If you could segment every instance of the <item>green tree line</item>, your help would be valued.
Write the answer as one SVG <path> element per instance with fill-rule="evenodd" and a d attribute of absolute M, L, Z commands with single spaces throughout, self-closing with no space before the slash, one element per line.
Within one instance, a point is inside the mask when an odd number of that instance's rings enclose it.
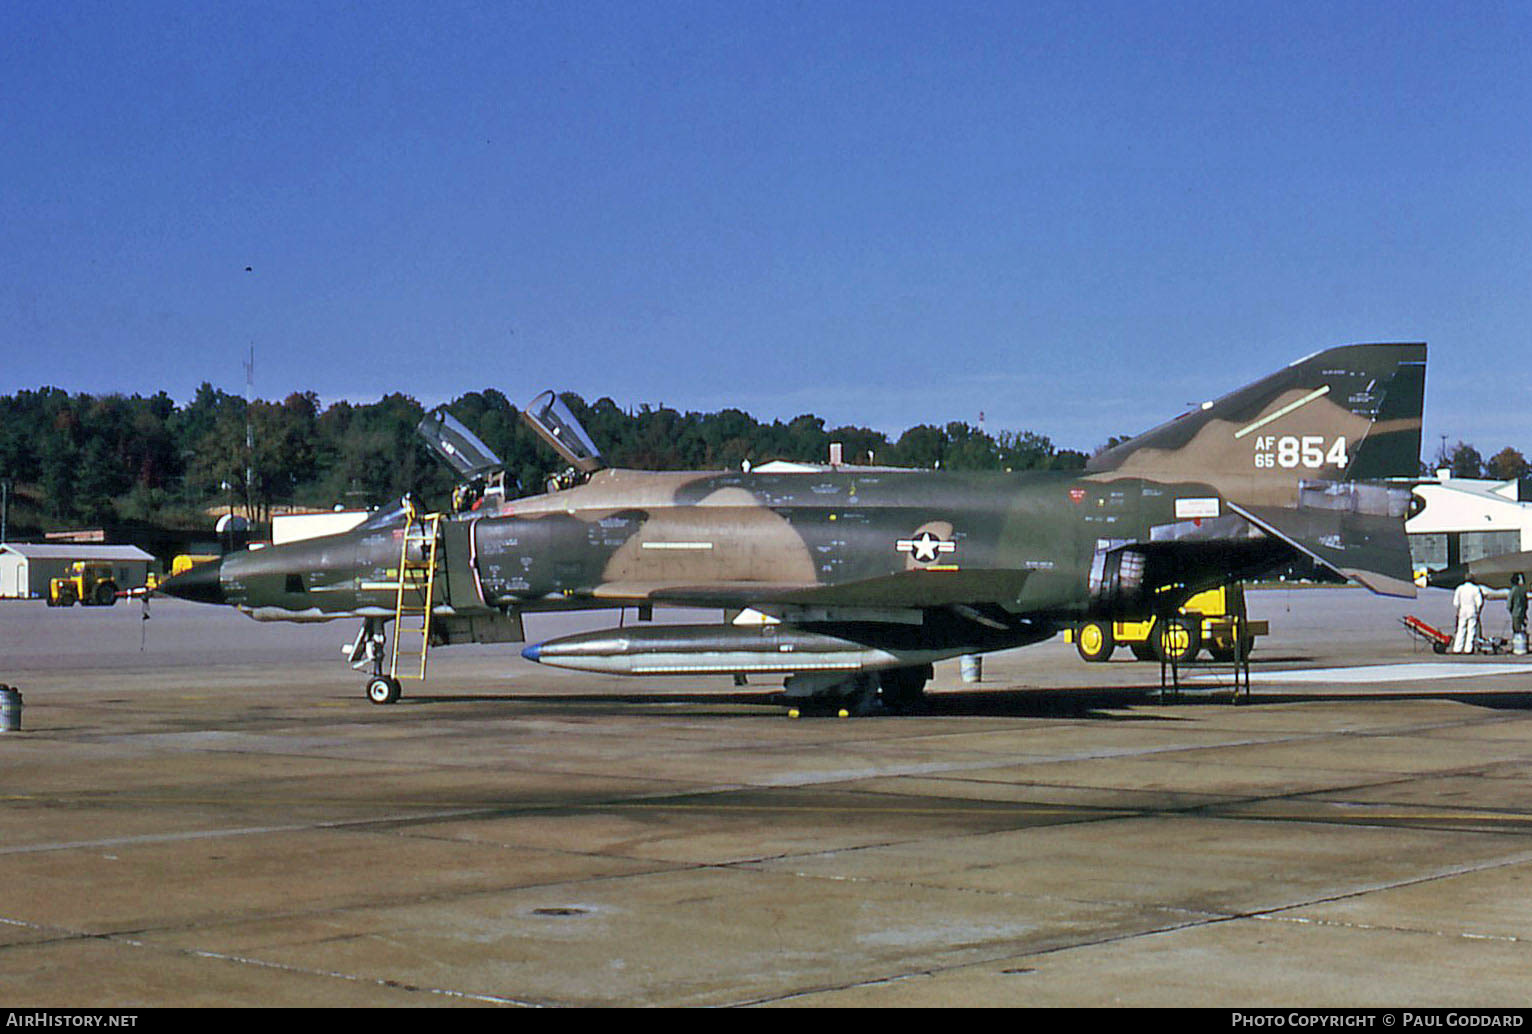
<path fill-rule="evenodd" d="M 295 393 L 280 401 L 248 400 L 203 383 L 189 402 L 180 406 L 163 392 L 150 396 L 72 394 L 52 387 L 0 397 L 0 478 L 11 482 L 13 536 L 52 527 L 130 520 L 191 527 L 205 522 L 208 509 L 228 505 L 262 519 L 276 505 L 319 507 L 380 505 L 410 491 L 429 503 L 444 504 L 451 490 L 452 473 L 425 450 L 414 432 L 426 409 L 411 397 L 393 393 L 369 405 L 340 401 L 323 407 L 313 392 Z M 1074 469 L 1084 465 L 1086 454 L 1056 447 L 1047 436 L 1030 431 L 992 433 L 961 422 L 913 427 L 894 437 L 860 426 L 831 427 L 813 414 L 765 423 L 736 408 L 703 414 L 647 405 L 628 411 L 604 396 L 592 403 L 567 393 L 562 396 L 613 465 L 653 469 L 720 469 L 777 459 L 823 463 L 831 442 L 841 442 L 846 462 L 962 470 Z M 521 420 L 519 410 L 500 392 L 489 389 L 459 396 L 447 408 L 501 457 L 511 475 L 534 491 L 560 462 Z"/>
<path fill-rule="evenodd" d="M 1444 444 L 1431 470 L 1449 469 L 1454 478 L 1484 478 L 1504 481 L 1525 477 L 1532 473 L 1532 465 L 1519 450 L 1507 446 L 1486 461 L 1474 446 L 1459 440 L 1450 450 Z"/>

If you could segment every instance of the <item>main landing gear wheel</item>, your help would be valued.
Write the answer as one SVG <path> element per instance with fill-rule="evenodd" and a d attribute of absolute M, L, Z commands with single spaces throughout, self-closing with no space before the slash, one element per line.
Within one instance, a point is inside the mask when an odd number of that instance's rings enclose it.
<path fill-rule="evenodd" d="M 401 695 L 401 685 L 398 680 L 386 675 L 378 675 L 369 680 L 365 690 L 367 698 L 374 704 L 392 704 L 397 702 Z"/>
<path fill-rule="evenodd" d="M 935 674 L 930 664 L 886 670 L 878 674 L 878 699 L 886 710 L 895 714 L 908 714 L 919 710 L 925 702 L 924 686 Z"/>
<path fill-rule="evenodd" d="M 867 716 L 883 714 L 906 714 L 918 711 L 924 700 L 924 687 L 934 674 L 932 665 L 924 664 L 873 672 L 852 674 L 830 673 L 802 673 L 788 677 L 785 686 L 785 702 L 791 706 L 789 716 L 812 715 Z"/>
<path fill-rule="evenodd" d="M 1087 662 L 1104 662 L 1110 659 L 1116 645 L 1110 623 L 1091 621 L 1081 624 L 1078 628 L 1075 637 L 1078 655 Z"/>

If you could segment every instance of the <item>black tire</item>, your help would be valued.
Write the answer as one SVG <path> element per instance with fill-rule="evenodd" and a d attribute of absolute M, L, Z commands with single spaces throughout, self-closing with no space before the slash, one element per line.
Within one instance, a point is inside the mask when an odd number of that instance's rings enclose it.
<path fill-rule="evenodd" d="M 400 682 L 392 677 L 380 675 L 370 679 L 366 686 L 365 693 L 368 699 L 374 704 L 383 705 L 396 703 L 402 695 Z"/>
<path fill-rule="evenodd" d="M 1079 656 L 1085 661 L 1094 663 L 1108 661 L 1115 649 L 1116 644 L 1111 624 L 1106 622 L 1088 621 L 1077 627 L 1074 638 Z"/>
<path fill-rule="evenodd" d="M 94 591 L 94 603 L 98 606 L 115 606 L 117 595 L 117 588 L 115 583 L 110 581 L 104 581 L 97 584 Z"/>
<path fill-rule="evenodd" d="M 918 709 L 924 701 L 924 687 L 934 673 L 931 664 L 910 667 L 891 669 L 880 672 L 878 676 L 878 696 L 885 709 L 896 713 L 906 713 Z"/>
<path fill-rule="evenodd" d="M 1151 632 L 1151 640 L 1160 659 L 1167 663 L 1184 664 L 1194 659 L 1201 647 L 1199 623 L 1183 617 L 1172 617 L 1165 619 L 1157 620 Z"/>

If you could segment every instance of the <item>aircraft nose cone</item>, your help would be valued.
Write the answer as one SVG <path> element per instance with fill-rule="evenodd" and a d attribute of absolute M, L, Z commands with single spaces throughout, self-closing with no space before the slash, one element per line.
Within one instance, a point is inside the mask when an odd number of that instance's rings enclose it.
<path fill-rule="evenodd" d="M 1461 564 L 1451 566 L 1435 571 L 1428 572 L 1426 581 L 1428 587 L 1448 588 L 1455 588 L 1464 581 L 1467 569 L 1466 565 Z"/>
<path fill-rule="evenodd" d="M 163 582 L 156 591 L 183 599 L 201 602 L 219 604 L 226 602 L 220 579 L 222 560 L 214 560 L 199 564 Z"/>

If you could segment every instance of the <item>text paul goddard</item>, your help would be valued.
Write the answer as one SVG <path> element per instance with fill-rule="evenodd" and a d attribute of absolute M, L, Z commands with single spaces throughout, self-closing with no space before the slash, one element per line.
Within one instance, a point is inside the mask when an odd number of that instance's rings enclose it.
<path fill-rule="evenodd" d="M 1479 1012 L 1469 1013 L 1459 1012 L 1417 1013 L 1404 1011 L 1380 1013 L 1321 1013 L 1295 1012 L 1283 1014 L 1269 1013 L 1233 1013 L 1230 1024 L 1235 1027 L 1357 1028 L 1519 1028 L 1523 1026 L 1524 1015 L 1513 1013 Z"/>

